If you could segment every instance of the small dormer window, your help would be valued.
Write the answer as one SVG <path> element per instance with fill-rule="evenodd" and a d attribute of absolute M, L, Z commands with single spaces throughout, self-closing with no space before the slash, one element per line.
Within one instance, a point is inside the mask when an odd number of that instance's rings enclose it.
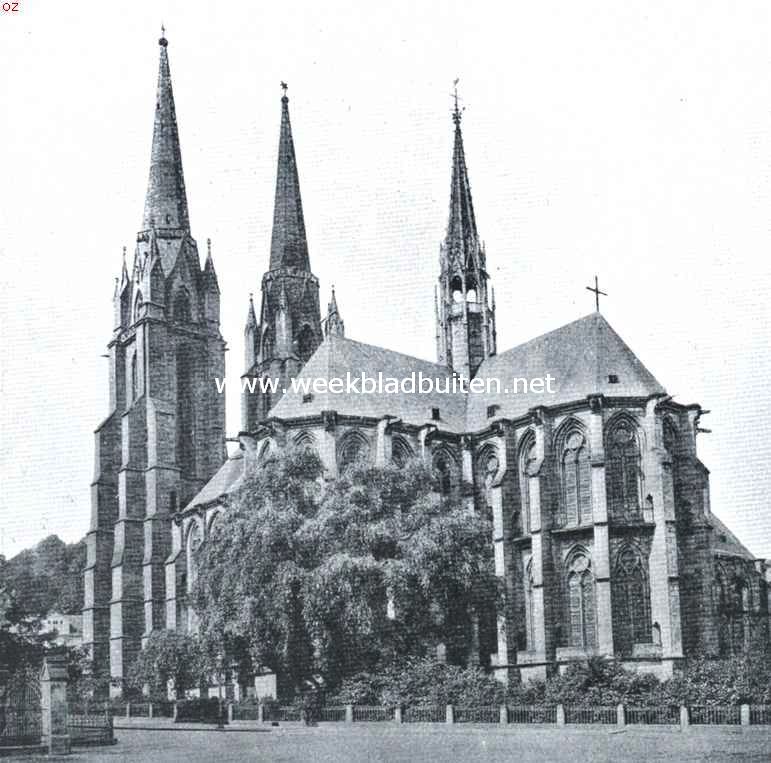
<path fill-rule="evenodd" d="M 619 383 L 619 379 L 617 375 L 615 374 L 609 374 L 608 377 L 608 383 L 613 384 L 617 384 Z"/>
<path fill-rule="evenodd" d="M 431 410 L 431 418 L 436 421 L 440 420 L 440 409 L 437 407 L 432 407 Z"/>
<path fill-rule="evenodd" d="M 487 418 L 493 418 L 497 413 L 500 408 L 500 406 L 496 404 L 492 404 L 487 406 Z"/>
<path fill-rule="evenodd" d="M 302 400 L 303 404 L 304 404 L 312 402 L 313 398 L 313 394 L 311 393 L 307 393 L 303 395 Z"/>

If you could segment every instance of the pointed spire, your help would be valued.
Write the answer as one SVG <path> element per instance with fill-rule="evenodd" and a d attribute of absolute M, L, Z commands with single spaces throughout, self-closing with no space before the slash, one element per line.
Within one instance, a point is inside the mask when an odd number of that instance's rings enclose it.
<path fill-rule="evenodd" d="M 287 86 L 283 81 L 281 84 L 284 94 L 281 99 L 282 107 L 275 202 L 270 261 L 270 270 L 285 267 L 292 267 L 307 271 L 310 270 L 308 250 L 296 160 L 288 108 Z"/>
<path fill-rule="evenodd" d="M 337 303 L 334 286 L 332 286 L 331 298 L 328 307 L 327 315 L 324 324 L 324 333 L 325 337 L 332 336 L 344 337 L 345 333 L 344 322 L 341 318 Z"/>
<path fill-rule="evenodd" d="M 452 117 L 455 127 L 449 218 L 446 243 L 451 255 L 462 258 L 462 265 L 466 264 L 465 260 L 478 245 L 478 236 L 466 164 L 461 127 L 462 111 L 458 107 L 457 81 L 454 97 L 455 103 Z"/>
<path fill-rule="evenodd" d="M 249 297 L 249 303 L 246 327 L 247 330 L 251 329 L 257 326 L 257 321 L 256 314 L 254 306 L 253 297 L 253 293 L 250 292 Z"/>
<path fill-rule="evenodd" d="M 167 50 L 168 40 L 163 36 L 159 40 L 160 58 L 149 178 L 143 217 L 143 230 L 154 228 L 172 228 L 189 230 L 188 212 L 178 131 Z"/>

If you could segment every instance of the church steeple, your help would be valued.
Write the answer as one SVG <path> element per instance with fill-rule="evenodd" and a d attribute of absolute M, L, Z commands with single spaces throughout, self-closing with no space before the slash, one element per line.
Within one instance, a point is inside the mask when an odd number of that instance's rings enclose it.
<path fill-rule="evenodd" d="M 282 106 L 274 214 L 270 259 L 270 269 L 289 268 L 310 271 L 310 266 L 296 159 L 288 107 L 289 100 L 286 94 L 287 84 L 282 82 L 283 95 L 281 100 Z"/>
<path fill-rule="evenodd" d="M 331 298 L 328 304 L 327 315 L 324 322 L 324 333 L 325 337 L 332 336 L 345 337 L 344 322 L 341 317 L 337 303 L 334 285 L 331 292 Z"/>
<path fill-rule="evenodd" d="M 189 220 L 179 138 L 167 49 L 168 41 L 163 35 L 159 40 L 160 58 L 149 178 L 143 216 L 143 230 L 154 228 L 171 228 L 189 231 Z"/>
<path fill-rule="evenodd" d="M 445 239 L 440 248 L 440 270 L 438 303 L 436 307 L 438 360 L 466 378 L 472 378 L 485 358 L 496 353 L 496 336 L 493 307 L 488 304 L 488 277 L 484 248 L 478 235 L 466 162 L 461 127 L 462 112 L 459 108 L 456 89 L 455 104 L 452 116 L 455 125 L 448 224 Z"/>
<path fill-rule="evenodd" d="M 287 85 L 282 81 L 281 116 L 273 226 L 268 270 L 263 274 L 261 308 L 256 316 L 250 303 L 245 334 L 247 347 L 245 355 L 246 365 L 244 378 L 270 377 L 281 381 L 276 391 L 255 394 L 245 391 L 242 400 L 242 423 L 245 431 L 250 431 L 267 417 L 291 379 L 295 377 L 323 340 L 320 309 L 318 280 L 311 272 L 297 166 L 288 106 Z"/>

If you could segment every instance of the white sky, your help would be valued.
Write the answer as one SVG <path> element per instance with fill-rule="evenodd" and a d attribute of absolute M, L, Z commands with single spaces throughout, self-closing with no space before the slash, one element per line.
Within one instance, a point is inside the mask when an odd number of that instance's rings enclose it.
<path fill-rule="evenodd" d="M 701 457 L 711 470 L 712 506 L 756 555 L 771 557 L 771 396 L 768 391 L 771 270 L 771 6 L 766 2 L 482 3 L 371 3 L 144 2 L 121 3 L 20 0 L 18 14 L 0 14 L 0 216 L 2 376 L 0 552 L 10 555 L 53 531 L 72 542 L 88 530 L 94 428 L 107 412 L 107 361 L 100 357 L 111 335 L 111 292 L 123 244 L 133 251 L 147 179 L 161 20 L 167 31 L 192 228 L 202 253 L 210 235 L 223 298 L 222 332 L 229 343 L 228 372 L 232 383 L 242 371 L 243 329 L 249 290 L 257 291 L 268 260 L 282 79 L 287 80 L 312 264 L 321 281 L 324 305 L 334 282 L 349 337 L 434 359 L 433 290 L 447 211 L 452 133 L 449 92 L 457 75 L 465 104 L 464 137 L 477 217 L 496 291 L 501 350 L 591 312 L 593 296 L 583 289 L 596 272 L 609 295 L 602 308 L 612 325 L 677 400 L 712 409 L 701 423 L 714 431 L 699 437 Z M 239 431 L 239 402 L 234 394 L 228 400 L 228 433 Z"/>

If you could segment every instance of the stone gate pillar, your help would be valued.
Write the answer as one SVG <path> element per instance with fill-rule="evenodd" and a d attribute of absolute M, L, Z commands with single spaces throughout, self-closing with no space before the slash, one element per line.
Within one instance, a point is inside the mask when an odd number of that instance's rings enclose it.
<path fill-rule="evenodd" d="M 66 657 L 62 654 L 51 654 L 45 658 L 41 678 L 42 736 L 41 742 L 48 747 L 49 754 L 65 755 L 71 753 L 71 747 L 67 721 L 67 701 L 66 697 L 67 679 L 67 670 Z"/>

